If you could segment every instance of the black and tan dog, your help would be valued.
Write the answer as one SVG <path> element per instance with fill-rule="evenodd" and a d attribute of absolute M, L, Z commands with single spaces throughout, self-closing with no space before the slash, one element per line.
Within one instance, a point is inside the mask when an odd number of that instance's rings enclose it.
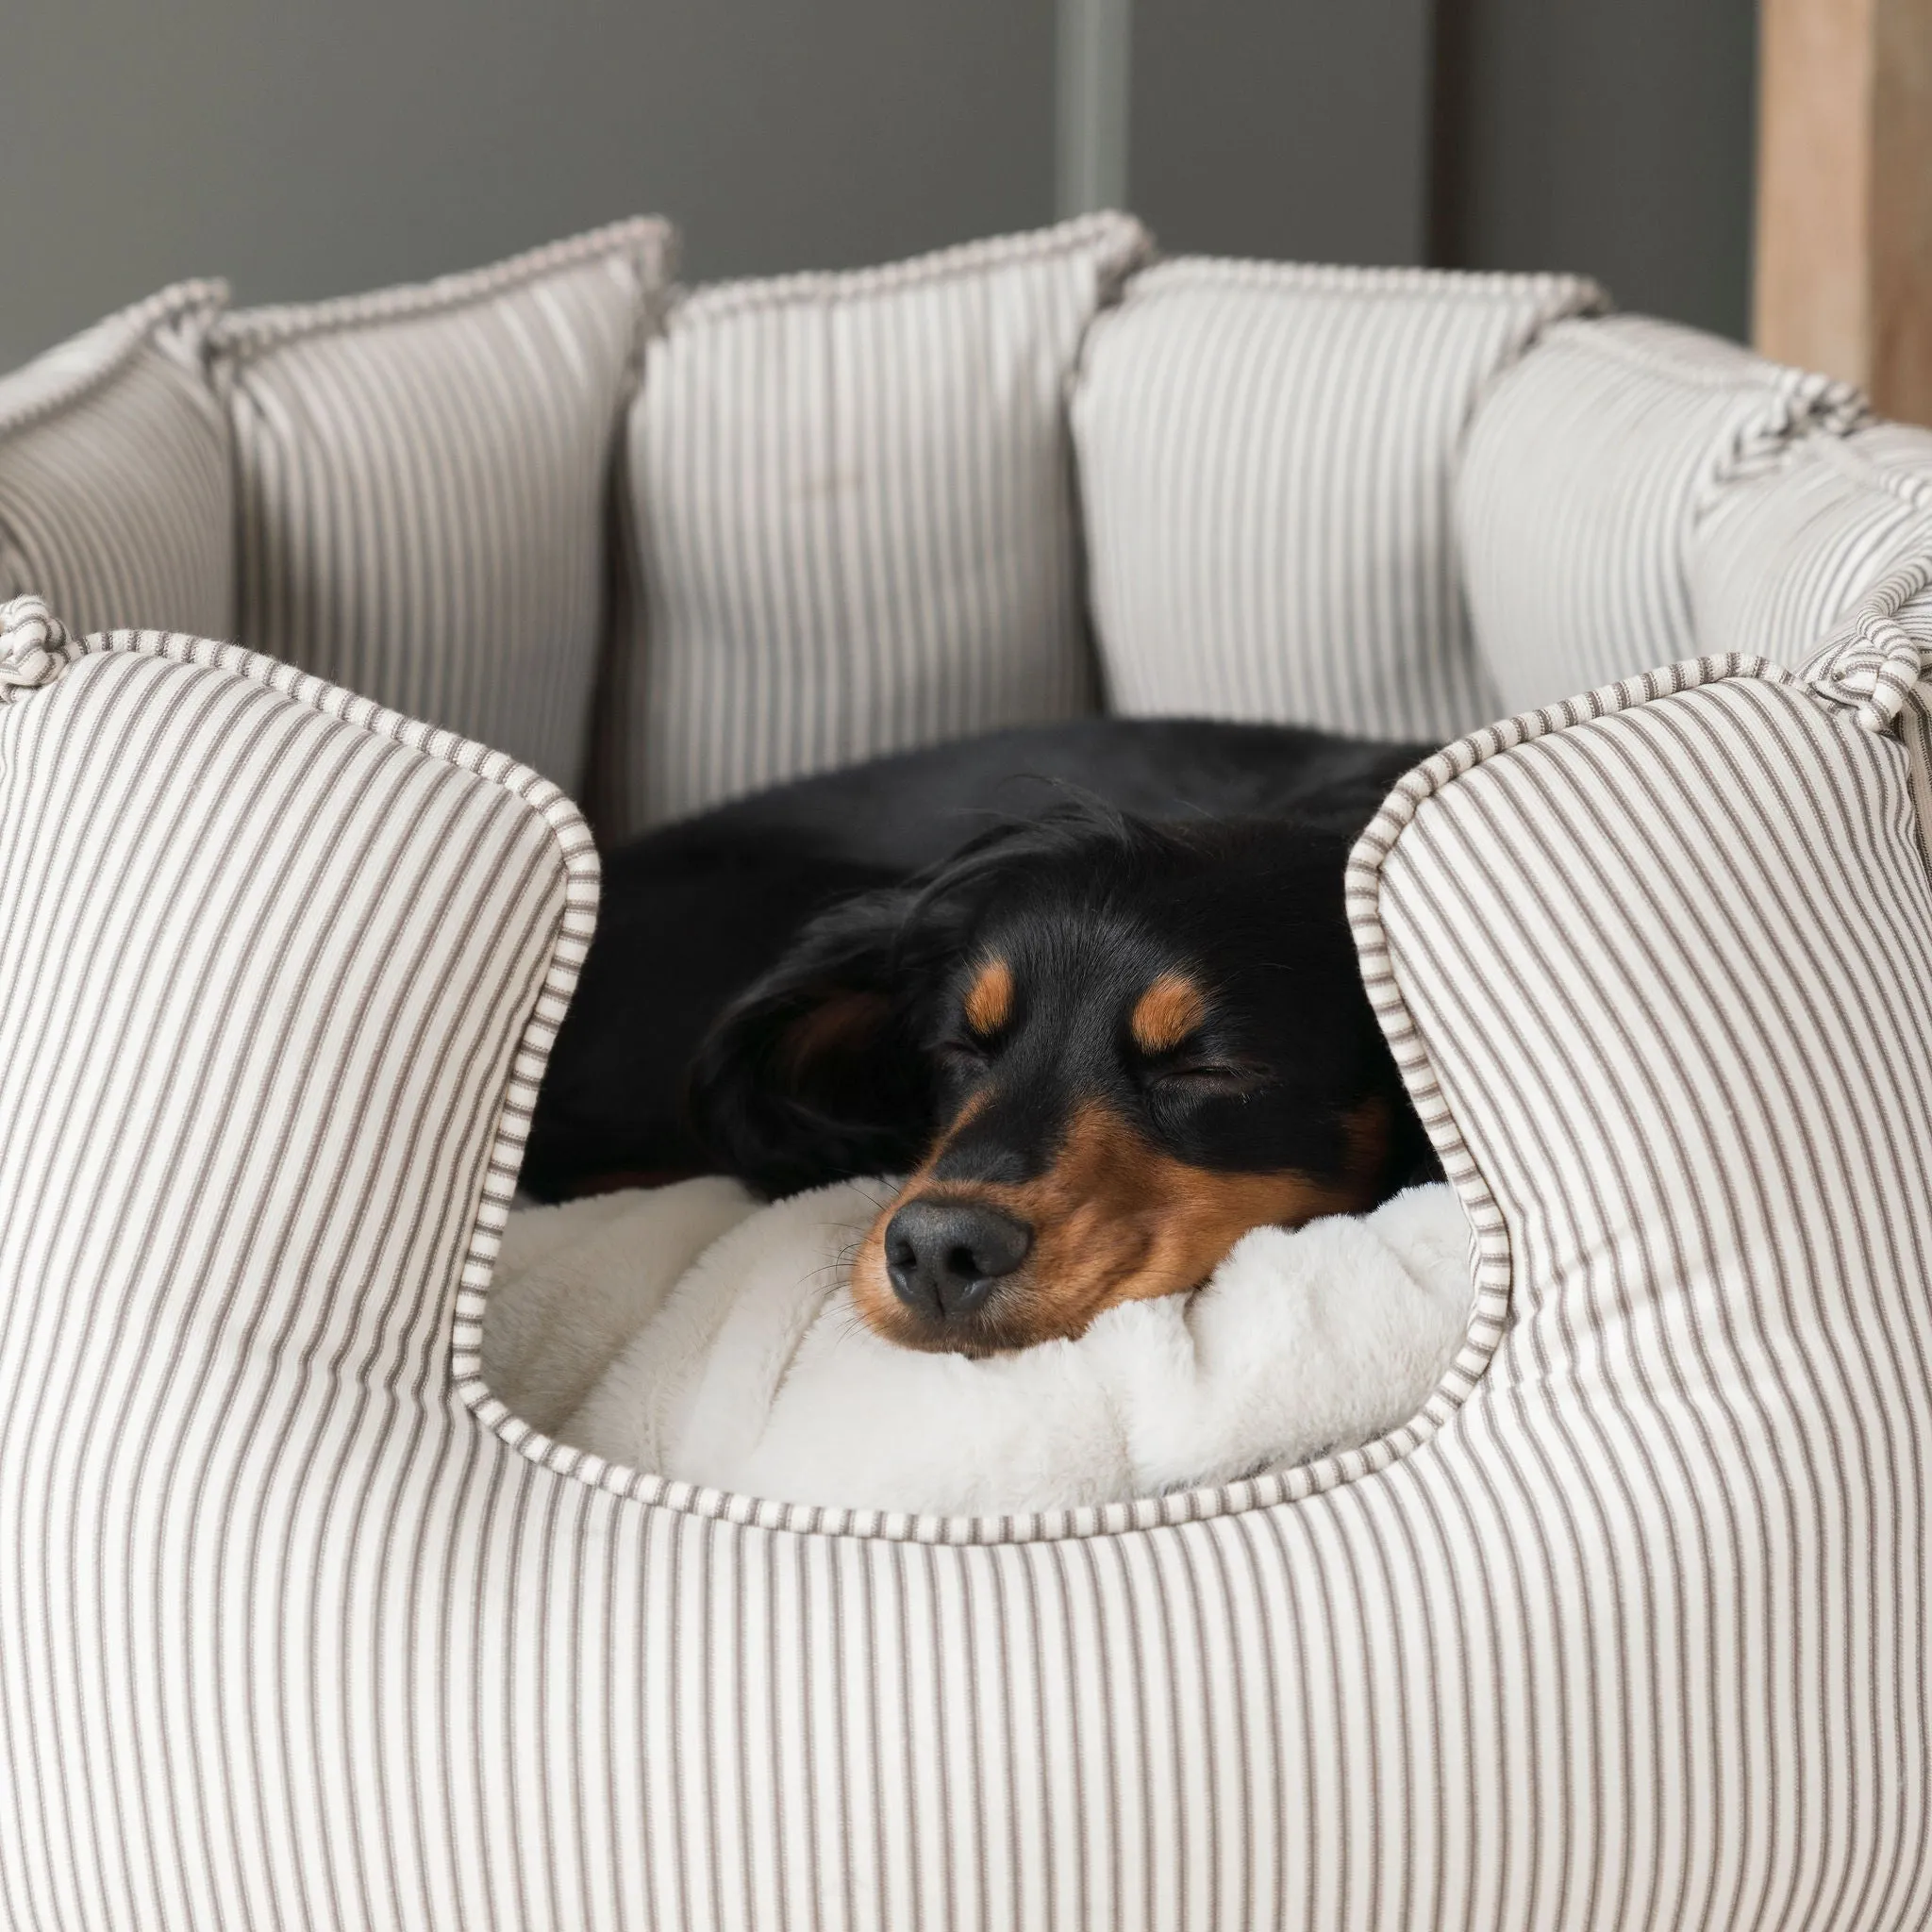
<path fill-rule="evenodd" d="M 1427 1172 L 1430 1157 L 1364 994 L 1342 904 L 1349 846 L 1393 782 L 1424 751 L 1257 724 L 1099 720 L 970 740 L 785 787 L 651 835 L 608 858 L 602 921 L 540 1099 L 524 1184 L 541 1198 L 702 1171 L 733 1173 L 768 1196 L 869 1173 L 910 1174 L 860 1248 L 852 1281 L 858 1310 L 876 1330 L 908 1346 L 979 1354 L 1078 1334 L 1103 1307 L 1197 1286 L 1247 1229 L 1366 1208 Z"/>

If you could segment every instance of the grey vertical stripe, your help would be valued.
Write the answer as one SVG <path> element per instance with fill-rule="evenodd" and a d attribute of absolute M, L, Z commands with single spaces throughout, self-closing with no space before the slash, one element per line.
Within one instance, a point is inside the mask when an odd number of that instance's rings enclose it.
<path fill-rule="evenodd" d="M 182 282 L 117 314 L 0 380 L 0 601 L 28 593 L 42 596 L 69 622 L 87 631 L 142 625 L 225 638 L 234 623 L 233 508 L 226 425 L 204 372 L 205 341 L 227 296 L 220 282 Z"/>
<path fill-rule="evenodd" d="M 645 217 L 540 249 L 490 269 L 364 297 L 228 314 L 214 332 L 215 370 L 232 419 L 241 500 L 239 627 L 242 641 L 458 732 L 502 746 L 570 789 L 582 782 L 606 618 L 604 537 L 618 425 L 674 247 L 668 225 Z"/>
<path fill-rule="evenodd" d="M 1748 657 L 1684 664 L 1465 738 L 1404 779 L 1355 854 L 1349 897 L 1370 992 L 1475 1228 L 1466 1345 L 1422 1415 L 1377 1444 L 1230 1488 L 1031 1519 L 912 1520 L 765 1504 L 607 1467 L 532 1434 L 480 1384 L 478 1324 L 536 1080 L 591 927 L 596 863 L 575 810 L 531 771 L 239 648 L 149 633 L 72 642 L 33 606 L 11 607 L 0 645 L 0 1920 L 25 1925 L 880 1927 L 1907 1926 L 1927 1921 L 1932 1559 L 1932 1205 L 1920 1170 L 1932 1125 L 1932 900 L 1896 730 L 1928 709 L 1916 645 L 1896 620 L 1925 586 L 1915 567 L 1869 597 L 1807 680 Z"/>
<path fill-rule="evenodd" d="M 1475 415 L 1457 479 L 1457 522 L 1476 647 L 1512 712 L 1701 652 L 1736 648 L 1769 653 L 1774 640 L 1729 630 L 1718 638 L 1697 628 L 1693 553 L 1702 521 L 1723 516 L 1729 491 L 1778 465 L 1790 440 L 1807 431 L 1841 435 L 1864 415 L 1856 392 L 1823 376 L 1767 362 L 1720 339 L 1647 317 L 1623 316 L 1560 325 L 1493 387 Z"/>
<path fill-rule="evenodd" d="M 646 349 L 645 375 L 628 425 L 628 462 L 641 584 L 634 636 L 614 666 L 597 791 L 604 831 L 622 834 L 795 775 L 972 731 L 1064 717 L 1092 708 L 1093 681 L 1081 609 L 1063 391 L 1085 326 L 1149 246 L 1137 223 L 1106 213 L 1027 236 L 974 244 L 884 269 L 716 285 L 684 296 Z"/>
<path fill-rule="evenodd" d="M 1095 325 L 1084 355 L 1073 414 L 1090 558 L 1091 608 L 1110 701 L 1121 711 L 1278 719 L 1371 734 L 1447 738 L 1496 714 L 1494 692 L 1472 652 L 1449 513 L 1452 459 L 1482 386 L 1556 319 L 1600 304 L 1594 286 L 1570 277 L 1482 275 L 1176 259 L 1137 276 L 1121 307 Z"/>

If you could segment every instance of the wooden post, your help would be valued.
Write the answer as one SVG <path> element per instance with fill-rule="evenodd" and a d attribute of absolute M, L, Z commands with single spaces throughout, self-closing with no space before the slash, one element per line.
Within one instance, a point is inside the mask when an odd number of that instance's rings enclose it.
<path fill-rule="evenodd" d="M 1932 425 L 1932 0 L 1760 0 L 1759 113 L 1753 339 L 1764 354 L 1860 383 L 1884 414 Z"/>

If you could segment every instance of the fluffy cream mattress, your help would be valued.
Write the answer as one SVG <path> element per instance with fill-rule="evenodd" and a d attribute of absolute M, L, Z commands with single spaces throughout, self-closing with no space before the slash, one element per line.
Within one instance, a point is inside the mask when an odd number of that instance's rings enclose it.
<path fill-rule="evenodd" d="M 1231 1480 L 1366 1441 L 1406 1420 L 1424 1402 L 1463 1337 L 1471 1295 L 1468 1221 L 1449 1187 L 1416 1188 L 1367 1216 L 1251 1231 L 1199 1291 L 1109 1308 L 1079 1338 L 982 1359 L 910 1352 L 879 1339 L 858 1319 L 845 1288 L 848 1259 L 894 1183 L 844 1183 L 760 1208 L 732 1181 L 706 1179 L 512 1214 L 488 1305 L 482 1354 L 487 1379 L 510 1407 L 546 1432 L 615 1463 L 696 1484 L 791 1502 L 914 1512 L 983 1513 L 1073 1507 Z"/>

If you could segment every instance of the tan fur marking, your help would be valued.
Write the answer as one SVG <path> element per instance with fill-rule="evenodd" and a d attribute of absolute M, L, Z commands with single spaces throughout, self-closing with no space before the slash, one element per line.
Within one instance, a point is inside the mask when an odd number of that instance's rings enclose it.
<path fill-rule="evenodd" d="M 1206 1001 L 1192 981 L 1177 972 L 1165 972 L 1149 984 L 1133 1008 L 1129 1024 L 1135 1042 L 1145 1054 L 1156 1055 L 1173 1051 L 1200 1026 L 1206 1016 Z"/>
<path fill-rule="evenodd" d="M 1003 958 L 991 958 L 980 968 L 966 994 L 962 1011 L 967 1024 L 974 1034 L 984 1038 L 997 1033 L 1010 1017 L 1014 999 L 1014 981 L 1010 967 Z"/>
<path fill-rule="evenodd" d="M 1350 1173 L 1336 1184 L 1292 1170 L 1256 1174 L 1220 1173 L 1192 1167 L 1155 1149 L 1124 1119 L 1096 1105 L 1076 1113 L 1058 1159 L 1043 1177 L 1019 1186 L 936 1182 L 932 1170 L 963 1121 L 956 1122 L 897 1197 L 883 1210 L 863 1242 L 851 1277 L 854 1301 L 865 1322 L 887 1339 L 912 1348 L 982 1354 L 1077 1336 L 1108 1306 L 1191 1290 L 1206 1279 L 1241 1236 L 1257 1225 L 1297 1225 L 1324 1214 L 1364 1211 L 1374 1200 L 1392 1123 L 1386 1102 L 1366 1101 L 1349 1121 Z M 898 1301 L 884 1265 L 884 1229 L 898 1207 L 913 1197 L 980 1202 L 1016 1215 L 1034 1226 L 1034 1244 L 1023 1268 L 999 1283 L 974 1332 L 935 1334 Z"/>

